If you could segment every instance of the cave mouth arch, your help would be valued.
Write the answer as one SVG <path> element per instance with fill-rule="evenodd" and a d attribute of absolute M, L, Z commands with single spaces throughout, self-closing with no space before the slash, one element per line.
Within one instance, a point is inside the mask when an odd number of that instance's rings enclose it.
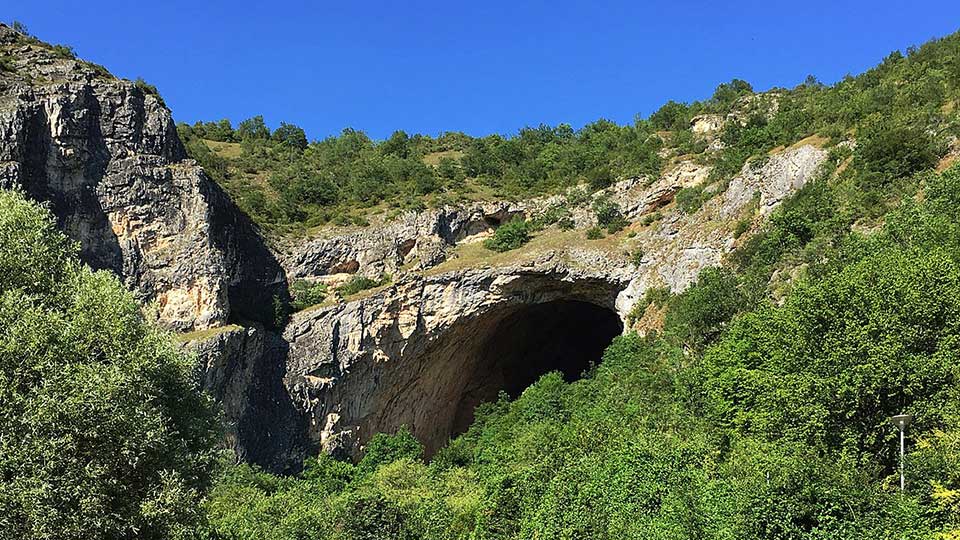
<path fill-rule="evenodd" d="M 382 431 L 391 432 L 406 425 L 424 445 L 426 457 L 430 457 L 452 438 L 466 431 L 473 422 L 475 408 L 482 403 L 496 400 L 501 390 L 514 399 L 546 373 L 559 371 L 568 382 L 578 379 L 593 365 L 599 363 L 604 350 L 623 330 L 623 322 L 612 308 L 577 299 L 558 299 L 541 303 L 519 304 L 498 307 L 487 313 L 457 322 L 417 355 L 419 367 L 415 375 L 409 375 L 392 387 L 397 388 L 386 405 L 367 428 L 367 433 Z"/>
<path fill-rule="evenodd" d="M 573 300 L 558 300 L 550 302 L 525 306 L 504 317 L 487 335 L 471 372 L 466 374 L 466 382 L 455 408 L 450 436 L 455 436 L 466 431 L 473 422 L 475 408 L 482 403 L 496 400 L 501 390 L 514 399 L 546 373 L 559 371 L 568 383 L 577 380 L 594 364 L 599 363 L 603 351 L 623 329 L 622 323 L 615 312 L 588 302 Z"/>

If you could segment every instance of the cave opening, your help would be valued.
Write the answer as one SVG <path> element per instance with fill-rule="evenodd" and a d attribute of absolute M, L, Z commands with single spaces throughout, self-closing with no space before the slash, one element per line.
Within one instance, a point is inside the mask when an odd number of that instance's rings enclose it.
<path fill-rule="evenodd" d="M 466 431 L 473 422 L 475 408 L 482 403 L 496 400 L 501 390 L 514 399 L 546 373 L 559 371 L 567 382 L 575 381 L 601 360 L 603 351 L 623 329 L 622 321 L 613 309 L 582 300 L 561 299 L 542 303 L 513 305 L 459 323 L 423 353 L 422 372 L 390 400 L 390 405 L 379 419 L 377 428 L 391 430 L 406 424 L 423 444 L 428 458 L 450 439 Z"/>
<path fill-rule="evenodd" d="M 466 431 L 473 422 L 475 408 L 482 403 L 496 400 L 501 390 L 514 399 L 546 373 L 559 371 L 567 382 L 575 381 L 600 360 L 604 350 L 623 329 L 622 322 L 615 312 L 588 302 L 572 300 L 559 300 L 551 302 L 525 306 L 504 317 L 495 324 L 479 347 L 472 371 L 466 373 L 466 382 L 455 408 L 450 436 L 453 437 Z"/>

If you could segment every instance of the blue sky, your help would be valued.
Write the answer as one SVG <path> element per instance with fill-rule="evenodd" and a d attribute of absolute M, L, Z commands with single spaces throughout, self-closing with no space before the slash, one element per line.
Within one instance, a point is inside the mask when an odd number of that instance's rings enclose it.
<path fill-rule="evenodd" d="M 377 138 L 385 138 L 395 129 L 432 134 L 454 129 L 476 135 L 513 132 L 526 125 L 568 123 L 577 127 L 601 117 L 624 123 L 651 112 L 669 99 L 688 101 L 709 97 L 717 84 L 735 77 L 746 79 L 757 89 L 798 84 L 810 73 L 827 83 L 872 66 L 889 52 L 960 30 L 960 1 L 880 1 L 730 2 L 556 1 L 406 2 L 349 1 L 331 2 L 240 0 L 129 2 L 42 0 L 0 0 L 4 19 L 22 21 L 32 33 L 46 41 L 72 45 L 82 57 L 102 64 L 121 77 L 145 79 L 158 87 L 179 122 L 228 118 L 235 122 L 260 113 L 272 127 L 285 120 L 304 127 L 310 138 L 323 138 L 350 126 Z"/>

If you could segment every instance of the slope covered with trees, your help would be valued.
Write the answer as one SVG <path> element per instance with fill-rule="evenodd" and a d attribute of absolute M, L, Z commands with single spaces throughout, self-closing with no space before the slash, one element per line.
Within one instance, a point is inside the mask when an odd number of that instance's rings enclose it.
<path fill-rule="evenodd" d="M 363 224 L 371 208 L 413 208 L 475 198 L 520 197 L 552 192 L 584 182 L 597 190 L 622 176 L 654 176 L 681 158 L 715 166 L 711 181 L 730 179 L 749 158 L 760 159 L 769 151 L 817 134 L 830 146 L 853 137 L 862 145 L 863 200 L 870 205 L 881 195 L 886 179 L 931 166 L 945 149 L 946 137 L 957 134 L 956 102 L 960 94 L 960 38 L 954 35 L 902 53 L 894 52 L 876 68 L 828 87 L 812 77 L 793 89 L 777 88 L 758 94 L 743 80 L 721 84 L 709 100 L 685 104 L 670 101 L 650 116 L 623 126 L 603 119 L 575 130 L 568 125 L 528 127 L 511 136 L 474 137 L 454 131 L 435 137 L 398 131 L 385 141 L 373 141 L 361 131 L 346 128 L 341 135 L 309 143 L 302 129 L 286 123 L 271 133 L 260 116 L 243 121 L 235 128 L 226 120 L 178 127 L 189 150 L 261 225 L 282 232 L 333 222 Z M 718 145 L 691 129 L 691 120 L 700 115 L 716 115 L 724 127 Z M 696 202 L 702 191 L 692 187 L 683 197 Z"/>

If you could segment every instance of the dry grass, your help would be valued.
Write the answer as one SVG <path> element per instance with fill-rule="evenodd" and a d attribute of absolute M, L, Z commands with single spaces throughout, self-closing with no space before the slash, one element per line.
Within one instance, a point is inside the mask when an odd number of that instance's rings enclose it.
<path fill-rule="evenodd" d="M 449 150 L 446 151 L 430 153 L 423 156 L 422 160 L 425 164 L 433 166 L 438 166 L 441 159 L 446 157 L 459 161 L 464 154 L 462 151 L 456 150 Z"/>
<path fill-rule="evenodd" d="M 960 141 L 954 141 L 946 154 L 938 163 L 936 170 L 937 172 L 941 172 L 949 168 L 956 163 L 957 163 L 960 158 Z"/>
<path fill-rule="evenodd" d="M 240 157 L 242 153 L 242 149 L 240 143 L 229 143 L 203 139 L 209 148 L 220 157 L 226 159 L 236 159 Z"/>
<path fill-rule="evenodd" d="M 574 248 L 592 248 L 614 253 L 623 249 L 623 243 L 628 233 L 628 229 L 596 240 L 587 240 L 583 229 L 564 231 L 557 229 L 547 229 L 537 234 L 525 245 L 517 249 L 501 253 L 489 250 L 483 246 L 483 242 L 474 242 L 458 245 L 446 261 L 426 271 L 424 275 L 435 275 L 469 268 L 509 266 L 522 261 L 531 260 L 549 252 L 561 252 Z"/>

